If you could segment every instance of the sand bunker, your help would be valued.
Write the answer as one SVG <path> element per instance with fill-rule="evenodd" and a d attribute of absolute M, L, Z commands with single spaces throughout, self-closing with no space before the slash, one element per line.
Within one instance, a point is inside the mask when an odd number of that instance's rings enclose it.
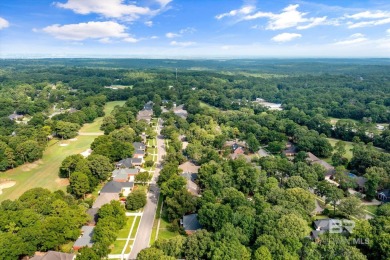
<path fill-rule="evenodd" d="M 84 157 L 88 157 L 92 152 L 92 150 L 91 149 L 87 149 L 87 150 L 81 153 L 80 154 Z"/>
<path fill-rule="evenodd" d="M 70 144 L 60 144 L 60 146 L 68 146 Z"/>
<path fill-rule="evenodd" d="M 0 194 L 2 194 L 2 189 L 10 188 L 11 187 L 15 185 L 17 183 L 14 181 L 4 181 L 6 182 L 1 182 L 0 185 Z"/>

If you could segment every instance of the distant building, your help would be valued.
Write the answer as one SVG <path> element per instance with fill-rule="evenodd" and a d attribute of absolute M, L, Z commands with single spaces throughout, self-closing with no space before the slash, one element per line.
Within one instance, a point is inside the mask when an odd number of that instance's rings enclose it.
<path fill-rule="evenodd" d="M 141 158 L 127 158 L 122 160 L 117 163 L 116 162 L 116 167 L 119 168 L 132 168 L 137 166 L 141 166 L 143 163 L 143 159 Z"/>
<path fill-rule="evenodd" d="M 133 153 L 133 158 L 142 158 L 140 159 L 144 158 L 145 154 L 145 150 L 135 150 L 134 155 Z"/>
<path fill-rule="evenodd" d="M 92 237 L 94 230 L 94 226 L 83 226 L 81 229 L 82 234 L 81 235 L 75 242 L 73 246 L 74 251 L 75 250 L 78 250 L 82 248 L 83 247 L 92 247 L 93 243 L 92 241 Z"/>
<path fill-rule="evenodd" d="M 390 189 L 385 189 L 387 190 L 383 190 L 377 193 L 377 197 L 380 201 L 385 202 L 390 202 Z"/>
<path fill-rule="evenodd" d="M 139 169 L 135 168 L 118 168 L 113 171 L 111 176 L 113 179 L 113 181 L 119 182 L 134 181 L 135 175 L 137 175 L 139 173 Z"/>
<path fill-rule="evenodd" d="M 183 176 L 187 181 L 186 187 L 188 191 L 189 192 L 194 195 L 197 196 L 199 195 L 199 188 L 195 181 L 197 179 L 198 171 L 200 167 L 201 166 L 197 166 L 191 162 L 187 161 L 179 166 L 180 167 L 178 168 L 183 170 L 183 173 L 181 174 L 182 178 Z"/>
<path fill-rule="evenodd" d="M 22 120 L 24 117 L 25 116 L 15 113 L 12 114 L 8 116 L 9 119 L 14 121 L 18 120 Z"/>
<path fill-rule="evenodd" d="M 73 260 L 75 257 L 75 255 L 61 252 L 53 251 L 49 251 L 44 253 L 38 253 L 38 252 L 29 260 Z"/>
<path fill-rule="evenodd" d="M 285 148 L 282 153 L 287 157 L 294 157 L 297 153 L 297 149 L 294 144 L 290 143 L 292 142 L 287 142 Z"/>
<path fill-rule="evenodd" d="M 326 170 L 326 175 L 329 176 L 334 174 L 335 172 L 335 168 L 333 166 L 326 162 L 320 159 L 310 152 L 307 153 L 308 156 L 307 161 L 312 164 L 319 164 L 323 166 Z"/>
<path fill-rule="evenodd" d="M 129 195 L 131 192 L 134 186 L 134 182 L 119 182 L 111 181 L 107 183 L 106 183 L 104 187 L 101 189 L 100 194 L 101 195 L 105 193 L 112 193 L 117 194 L 122 193 L 125 197 Z"/>
<path fill-rule="evenodd" d="M 193 233 L 202 228 L 202 227 L 197 218 L 197 214 L 191 214 L 189 215 L 185 215 L 180 221 L 181 226 L 184 228 L 185 232 L 189 235 L 193 234 Z"/>
<path fill-rule="evenodd" d="M 145 151 L 146 149 L 146 145 L 144 143 L 138 142 L 134 142 L 133 145 L 134 149 L 137 150 L 141 150 Z"/>
<path fill-rule="evenodd" d="M 341 220 L 335 219 L 321 219 L 313 222 L 313 225 L 315 230 L 311 231 L 310 235 L 313 240 L 317 241 L 319 240 L 319 236 L 331 230 L 336 233 L 344 234 L 349 234 L 350 232 L 345 228 L 341 224 Z"/>

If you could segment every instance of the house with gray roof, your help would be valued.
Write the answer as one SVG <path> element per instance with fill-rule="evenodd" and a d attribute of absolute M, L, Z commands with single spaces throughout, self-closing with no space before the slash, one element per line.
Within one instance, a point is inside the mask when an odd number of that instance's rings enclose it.
<path fill-rule="evenodd" d="M 138 142 L 133 142 L 133 146 L 135 150 L 141 150 L 145 151 L 146 149 L 146 145 L 144 143 Z"/>
<path fill-rule="evenodd" d="M 183 227 L 185 231 L 188 235 L 192 234 L 198 230 L 202 228 L 202 227 L 197 218 L 197 214 L 191 214 L 189 215 L 185 215 L 180 221 L 181 226 Z"/>
<path fill-rule="evenodd" d="M 116 167 L 119 168 L 132 168 L 137 166 L 141 166 L 143 163 L 143 158 L 125 158 L 127 159 L 123 159 L 117 163 L 116 162 Z"/>
<path fill-rule="evenodd" d="M 119 182 L 134 181 L 134 177 L 139 173 L 139 169 L 135 168 L 117 168 L 119 169 L 115 169 L 112 173 L 112 177 L 114 181 Z"/>
<path fill-rule="evenodd" d="M 16 113 L 14 113 L 8 116 L 9 119 L 14 121 L 23 119 L 24 116 Z"/>
<path fill-rule="evenodd" d="M 144 158 L 145 154 L 145 150 L 141 150 L 137 149 L 137 151 L 136 149 L 133 155 L 133 158 L 142 158 L 140 159 Z"/>
<path fill-rule="evenodd" d="M 390 202 L 390 189 L 385 189 L 387 190 L 383 190 L 377 193 L 377 195 L 378 199 L 382 201 L 383 202 Z"/>
<path fill-rule="evenodd" d="M 111 181 L 107 183 L 106 183 L 104 187 L 101 189 L 100 194 L 105 193 L 115 193 L 120 194 L 118 193 L 123 193 L 123 189 L 128 189 L 128 188 L 132 189 L 134 187 L 134 183 L 132 182 L 119 182 Z"/>
<path fill-rule="evenodd" d="M 83 247 L 92 247 L 93 243 L 92 241 L 92 237 L 94 230 L 94 226 L 83 226 L 81 229 L 82 234 L 81 235 L 75 242 L 73 246 L 74 251 L 75 250 L 78 250 L 82 248 Z"/>
<path fill-rule="evenodd" d="M 333 175 L 335 172 L 335 168 L 331 165 L 323 160 L 320 159 L 316 156 L 310 152 L 307 153 L 308 156 L 307 161 L 312 164 L 317 164 L 322 165 L 326 170 L 326 174 L 324 175 L 328 176 Z"/>
<path fill-rule="evenodd" d="M 61 252 L 53 251 L 48 251 L 48 252 L 40 254 L 38 252 L 34 255 L 35 256 L 29 259 L 31 260 L 73 260 L 75 257 L 75 255 Z"/>

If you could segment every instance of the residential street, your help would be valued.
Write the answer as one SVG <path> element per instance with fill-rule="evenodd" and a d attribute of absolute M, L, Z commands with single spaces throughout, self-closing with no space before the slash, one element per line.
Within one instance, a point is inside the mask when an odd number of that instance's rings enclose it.
<path fill-rule="evenodd" d="M 160 130 L 162 126 L 161 119 L 158 123 L 157 136 L 157 166 L 154 173 L 147 196 L 147 203 L 144 209 L 143 213 L 137 234 L 134 242 L 133 247 L 128 259 L 135 259 L 140 251 L 145 248 L 149 247 L 150 238 L 152 230 L 157 207 L 158 198 L 159 194 L 159 189 L 157 186 L 156 182 L 158 178 L 161 167 L 162 156 L 166 153 L 165 151 L 164 140 L 162 136 L 160 136 Z"/>

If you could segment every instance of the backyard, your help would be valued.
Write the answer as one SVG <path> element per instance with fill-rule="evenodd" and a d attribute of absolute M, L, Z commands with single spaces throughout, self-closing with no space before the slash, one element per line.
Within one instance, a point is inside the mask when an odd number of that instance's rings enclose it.
<path fill-rule="evenodd" d="M 103 118 L 98 118 L 93 123 L 84 125 L 80 130 L 81 133 L 91 134 L 89 135 L 80 135 L 73 139 L 63 141 L 56 139 L 50 141 L 41 159 L 33 163 L 25 164 L 13 169 L 0 173 L 0 179 L 10 179 L 16 182 L 14 186 L 2 190 L 2 194 L 0 196 L 0 201 L 3 201 L 7 199 L 16 199 L 26 191 L 32 188 L 41 187 L 46 188 L 52 191 L 57 190 L 65 190 L 69 180 L 59 178 L 57 173 L 62 162 L 67 156 L 80 153 L 90 148 L 90 145 L 96 137 L 95 133 L 102 133 L 99 129 Z M 108 102 L 105 107 L 106 114 L 109 114 L 116 105 L 124 104 L 124 101 L 117 101 L 113 102 Z"/>

